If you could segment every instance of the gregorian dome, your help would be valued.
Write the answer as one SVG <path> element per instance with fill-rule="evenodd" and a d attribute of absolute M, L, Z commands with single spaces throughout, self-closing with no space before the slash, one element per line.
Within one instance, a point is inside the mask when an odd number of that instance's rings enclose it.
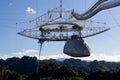
<path fill-rule="evenodd" d="M 70 56 L 77 57 L 85 57 L 90 56 L 90 48 L 86 41 L 82 40 L 84 39 L 79 39 L 77 40 L 71 40 L 67 41 L 64 47 L 64 48 L 63 52 L 68 55 Z"/>

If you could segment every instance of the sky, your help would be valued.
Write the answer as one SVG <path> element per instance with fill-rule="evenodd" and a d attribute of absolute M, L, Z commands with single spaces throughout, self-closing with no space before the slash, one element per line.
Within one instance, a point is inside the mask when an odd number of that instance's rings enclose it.
<path fill-rule="evenodd" d="M 0 58 L 5 59 L 9 57 L 21 57 L 25 55 L 32 56 L 38 56 L 39 50 L 39 45 L 37 40 L 32 39 L 21 36 L 17 34 L 17 33 L 21 31 L 25 28 L 29 28 L 29 24 L 28 23 L 24 24 L 23 22 L 28 21 L 37 17 L 45 13 L 49 10 L 50 10 L 59 6 L 59 0 L 2 0 L 0 4 Z M 106 26 L 111 28 L 111 30 L 107 32 L 88 38 L 84 39 L 88 42 L 91 49 L 91 56 L 86 58 L 80 58 L 78 59 L 87 60 L 97 60 L 116 61 L 120 61 L 120 25 L 119 20 L 120 22 L 120 15 L 119 17 L 120 11 L 120 7 L 116 7 L 108 10 L 102 11 L 93 17 L 92 16 L 91 20 L 101 22 L 106 22 L 107 24 Z M 42 48 L 41 60 L 42 59 L 46 59 L 53 58 L 57 59 L 58 58 L 71 58 L 63 53 L 63 49 L 65 42 L 45 42 Z M 72 10 L 73 8 L 76 12 L 80 13 L 84 12 L 98 0 L 90 0 L 92 1 L 84 0 L 63 0 L 63 5 L 68 8 Z"/>

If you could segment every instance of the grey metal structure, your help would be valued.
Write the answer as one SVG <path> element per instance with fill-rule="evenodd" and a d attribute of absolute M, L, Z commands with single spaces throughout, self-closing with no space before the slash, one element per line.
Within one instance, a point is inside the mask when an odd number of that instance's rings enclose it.
<path fill-rule="evenodd" d="M 75 57 L 83 57 L 90 56 L 90 49 L 88 45 L 83 39 L 84 38 L 90 37 L 104 32 L 110 30 L 110 28 L 105 27 L 103 23 L 102 25 L 104 26 L 95 26 L 97 27 L 90 26 L 93 22 L 89 20 L 85 21 L 86 20 L 77 20 L 77 19 L 73 17 L 72 12 L 73 11 L 66 8 L 64 8 L 62 4 L 62 0 L 60 0 L 60 6 L 57 8 L 55 8 L 40 16 L 35 19 L 28 21 L 31 23 L 32 27 L 33 28 L 28 29 L 24 29 L 24 30 L 18 33 L 19 34 L 23 36 L 28 37 L 30 38 L 40 40 L 38 41 L 42 44 L 45 41 L 66 41 L 66 43 L 64 47 L 64 53 L 70 56 Z M 89 25 L 85 25 L 88 23 Z"/>
<path fill-rule="evenodd" d="M 70 56 L 77 57 L 85 57 L 90 56 L 91 49 L 90 48 L 88 44 L 87 45 L 87 41 L 86 43 L 83 39 L 78 39 L 80 40 L 71 40 L 67 41 L 64 47 L 64 48 L 63 52 L 68 55 Z"/>
<path fill-rule="evenodd" d="M 79 20 L 84 20 L 88 19 L 92 17 L 101 11 L 104 10 L 112 8 L 119 6 L 120 6 L 120 0 L 98 0 L 98 2 L 89 9 L 89 10 L 82 14 L 79 14 L 73 11 L 72 13 L 75 18 Z"/>

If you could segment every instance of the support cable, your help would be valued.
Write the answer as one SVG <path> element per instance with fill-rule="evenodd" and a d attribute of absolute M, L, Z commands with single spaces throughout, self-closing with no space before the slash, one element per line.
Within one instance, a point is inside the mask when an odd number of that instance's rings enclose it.
<path fill-rule="evenodd" d="M 60 17 L 62 17 L 62 0 L 60 0 Z"/>
<path fill-rule="evenodd" d="M 117 25 L 119 25 L 116 27 L 120 27 L 120 25 L 116 19 L 112 14 L 110 10 L 109 9 L 109 13 L 112 18 L 116 24 Z"/>
<path fill-rule="evenodd" d="M 38 73 L 40 63 L 38 62 L 40 62 L 40 58 L 42 49 L 42 44 L 44 43 L 39 41 L 40 45 L 39 53 L 37 66 L 36 71 L 37 75 Z"/>

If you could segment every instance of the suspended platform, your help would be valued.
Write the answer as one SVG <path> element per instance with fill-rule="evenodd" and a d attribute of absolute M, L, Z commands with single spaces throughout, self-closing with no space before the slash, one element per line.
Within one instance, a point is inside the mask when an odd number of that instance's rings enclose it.
<path fill-rule="evenodd" d="M 40 16 L 35 19 L 29 21 L 30 25 L 31 25 L 29 29 L 25 29 L 22 31 L 17 34 L 19 34 L 23 36 L 28 37 L 33 39 L 37 39 L 42 46 L 42 44 L 43 42 L 48 41 L 66 41 L 63 52 L 68 55 L 74 57 L 85 57 L 90 56 L 90 48 L 88 44 L 83 39 L 83 38 L 87 38 L 93 36 L 94 36 L 107 31 L 111 29 L 109 28 L 107 28 L 105 23 L 100 23 L 94 22 L 90 20 L 77 20 L 72 14 L 73 10 L 69 10 L 69 9 L 63 7 L 62 4 L 62 0 L 60 0 L 60 7 L 52 9 L 53 10 L 48 10 L 48 12 Z"/>
<path fill-rule="evenodd" d="M 19 34 L 23 36 L 28 37 L 33 39 L 37 39 L 39 40 L 44 39 L 46 41 L 65 41 L 70 40 L 72 35 L 77 35 L 78 37 L 85 38 L 93 36 L 104 32 L 110 30 L 110 28 L 105 27 L 105 24 L 103 23 L 97 23 L 97 26 L 93 25 L 95 26 L 91 25 L 95 23 L 89 20 L 76 20 L 72 15 L 72 10 L 67 9 L 62 7 L 62 10 L 61 7 L 57 7 L 59 8 L 56 8 L 52 10 L 50 10 L 46 13 L 41 16 L 37 17 L 37 18 L 30 21 L 29 22 L 31 26 L 30 27 L 32 28 L 28 29 L 25 29 L 22 31 L 17 34 Z"/>

